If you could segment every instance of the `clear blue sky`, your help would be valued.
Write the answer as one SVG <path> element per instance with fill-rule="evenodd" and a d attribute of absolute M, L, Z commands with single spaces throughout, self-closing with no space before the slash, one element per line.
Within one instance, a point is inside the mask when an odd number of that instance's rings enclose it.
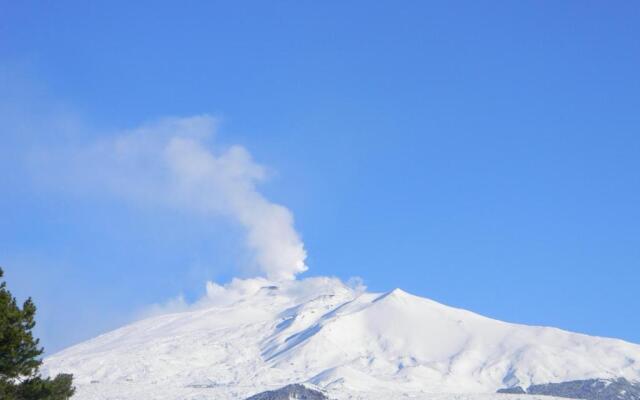
<path fill-rule="evenodd" d="M 106 196 L 84 195 L 61 181 L 54 189 L 35 176 L 28 160 L 33 149 L 61 146 L 80 137 L 96 139 L 167 116 L 187 116 L 206 113 L 221 117 L 218 141 L 245 146 L 257 161 L 276 172 L 260 191 L 292 210 L 309 254 L 309 271 L 303 275 L 361 276 L 371 290 L 384 291 L 394 287 L 503 320 L 556 327 L 640 343 L 640 3 L 588 1 L 392 2 L 337 1 L 213 2 L 162 2 L 0 1 L 0 260 L 12 288 L 20 296 L 33 295 L 40 309 L 38 332 L 50 352 L 129 321 L 136 311 L 182 293 L 192 300 L 203 294 L 205 280 L 229 281 L 243 256 L 236 227 L 223 219 L 206 220 L 177 212 L 135 205 Z"/>

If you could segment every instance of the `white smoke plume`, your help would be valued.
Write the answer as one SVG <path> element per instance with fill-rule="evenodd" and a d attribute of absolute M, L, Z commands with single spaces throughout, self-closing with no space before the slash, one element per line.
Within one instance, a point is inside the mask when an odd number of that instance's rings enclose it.
<path fill-rule="evenodd" d="M 184 118 L 167 118 L 80 148 L 66 149 L 61 157 L 55 158 L 68 166 L 65 170 L 66 177 L 75 181 L 90 179 L 92 185 L 107 189 L 123 198 L 147 203 L 151 202 L 180 209 L 184 209 L 204 215 L 222 215 L 230 218 L 246 229 L 246 245 L 251 250 L 257 268 L 268 279 L 278 281 L 295 279 L 295 275 L 308 269 L 305 264 L 306 253 L 299 235 L 294 228 L 293 216 L 287 208 L 271 202 L 257 190 L 257 185 L 265 179 L 265 169 L 254 161 L 248 151 L 240 145 L 217 150 L 212 140 L 216 129 L 216 120 L 209 115 Z"/>

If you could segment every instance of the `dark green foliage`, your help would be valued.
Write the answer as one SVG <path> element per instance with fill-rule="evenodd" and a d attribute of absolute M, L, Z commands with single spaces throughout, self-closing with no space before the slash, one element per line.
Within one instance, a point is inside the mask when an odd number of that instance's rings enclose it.
<path fill-rule="evenodd" d="M 6 282 L 2 281 L 0 285 L 0 399 L 5 400 L 65 400 L 71 397 L 74 391 L 71 375 L 62 374 L 53 379 L 49 378 L 44 379 L 39 375 L 38 370 L 42 362 L 40 358 L 43 352 L 38 339 L 33 337 L 32 330 L 35 325 L 35 317 L 36 307 L 29 297 L 20 308 L 15 299 L 6 287 Z M 0 279 L 4 276 L 0 267 Z"/>

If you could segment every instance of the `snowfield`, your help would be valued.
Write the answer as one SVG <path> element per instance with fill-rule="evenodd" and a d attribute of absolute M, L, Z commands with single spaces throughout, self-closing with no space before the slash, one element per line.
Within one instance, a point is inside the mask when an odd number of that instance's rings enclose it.
<path fill-rule="evenodd" d="M 129 325 L 67 349 L 46 359 L 42 371 L 52 375 L 63 372 L 75 374 L 78 400 L 121 400 L 243 399 L 253 394 L 293 383 L 305 383 L 322 389 L 335 399 L 429 399 L 434 400 L 533 399 L 537 396 L 494 394 L 499 388 L 585 379 L 624 377 L 631 381 L 640 381 L 640 346 L 619 340 L 589 336 L 550 328 L 505 323 L 409 294 L 399 289 L 383 294 L 352 288 L 333 278 L 309 278 L 304 280 L 275 283 L 260 279 L 236 280 L 225 286 L 209 285 L 207 298 L 181 312 L 156 316 Z"/>

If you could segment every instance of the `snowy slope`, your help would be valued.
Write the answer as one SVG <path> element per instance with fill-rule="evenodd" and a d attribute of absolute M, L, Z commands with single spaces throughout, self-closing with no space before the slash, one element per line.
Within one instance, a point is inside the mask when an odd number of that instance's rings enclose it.
<path fill-rule="evenodd" d="M 207 299 L 183 312 L 158 316 L 129 325 L 58 353 L 45 360 L 45 370 L 52 374 L 67 372 L 75 374 L 78 390 L 77 399 L 235 399 L 293 383 L 304 382 L 318 386 L 337 398 L 419 397 L 424 393 L 457 393 L 456 398 L 467 399 L 469 394 L 486 394 L 487 399 L 509 395 L 493 395 L 498 388 L 593 378 L 624 377 L 632 381 L 640 380 L 640 346 L 619 340 L 587 336 L 550 328 L 505 323 L 409 294 L 399 289 L 383 294 L 369 293 L 348 287 L 336 279 L 312 278 L 277 284 L 260 279 L 236 280 L 224 287 L 210 284 Z"/>

